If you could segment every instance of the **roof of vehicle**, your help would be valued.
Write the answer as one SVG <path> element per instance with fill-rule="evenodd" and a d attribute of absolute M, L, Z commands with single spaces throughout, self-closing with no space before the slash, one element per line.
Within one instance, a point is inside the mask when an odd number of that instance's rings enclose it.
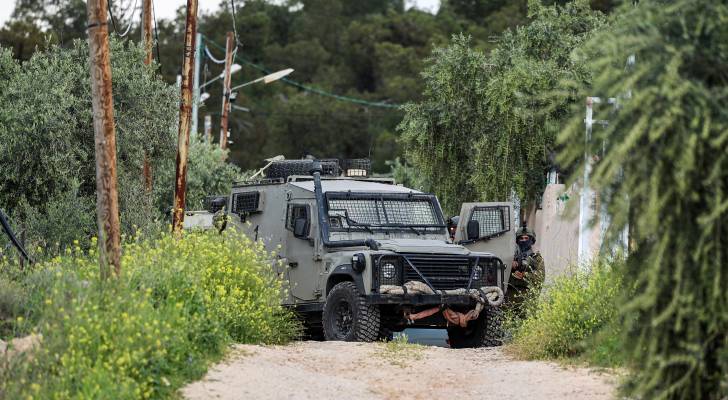
<path fill-rule="evenodd" d="M 334 179 L 332 180 L 322 180 L 322 188 L 323 192 L 347 192 L 347 191 L 368 193 L 373 192 L 398 193 L 423 193 L 406 187 L 378 182 L 347 179 Z M 314 191 L 313 181 L 300 181 L 296 182 L 291 182 L 290 184 L 311 192 Z"/>

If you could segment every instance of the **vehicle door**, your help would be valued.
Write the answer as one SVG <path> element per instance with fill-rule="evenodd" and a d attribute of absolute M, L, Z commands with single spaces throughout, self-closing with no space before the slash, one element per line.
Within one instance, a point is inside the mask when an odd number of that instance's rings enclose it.
<path fill-rule="evenodd" d="M 458 224 L 455 235 L 455 242 L 460 243 L 470 250 L 476 252 L 489 252 L 501 259 L 505 266 L 503 286 L 507 285 L 507 280 L 510 275 L 511 267 L 515 252 L 515 218 L 513 202 L 480 202 L 478 203 L 462 203 Z"/>
<path fill-rule="evenodd" d="M 287 202 L 285 222 L 285 255 L 288 265 L 289 292 L 295 302 L 303 302 L 315 300 L 320 294 L 319 287 L 320 262 L 315 260 L 315 233 L 313 227 L 314 215 L 313 206 L 303 199 L 291 199 Z"/>

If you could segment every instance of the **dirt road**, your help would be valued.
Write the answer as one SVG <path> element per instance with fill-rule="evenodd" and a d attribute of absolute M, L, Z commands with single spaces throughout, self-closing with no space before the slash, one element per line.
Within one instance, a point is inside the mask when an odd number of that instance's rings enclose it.
<path fill-rule="evenodd" d="M 212 368 L 203 380 L 189 385 L 182 390 L 184 397 L 191 399 L 409 399 L 455 398 L 460 400 L 475 399 L 610 399 L 614 396 L 615 378 L 610 375 L 579 368 L 566 368 L 549 362 L 517 361 L 505 355 L 501 349 L 470 349 L 458 350 L 446 348 L 376 343 L 316 342 L 298 342 L 287 346 L 262 346 L 238 345 L 226 361 Z"/>

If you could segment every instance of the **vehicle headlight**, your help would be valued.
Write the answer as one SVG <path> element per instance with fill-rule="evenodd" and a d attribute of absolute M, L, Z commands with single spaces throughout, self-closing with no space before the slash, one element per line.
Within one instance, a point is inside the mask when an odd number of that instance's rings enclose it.
<path fill-rule="evenodd" d="M 481 266 L 480 265 L 476 265 L 474 268 L 472 280 L 477 281 L 481 279 L 483 275 L 483 270 Z"/>
<path fill-rule="evenodd" d="M 380 272 L 383 278 L 388 280 L 393 279 L 396 275 L 396 266 L 393 264 L 388 262 L 383 264 L 380 268 Z"/>

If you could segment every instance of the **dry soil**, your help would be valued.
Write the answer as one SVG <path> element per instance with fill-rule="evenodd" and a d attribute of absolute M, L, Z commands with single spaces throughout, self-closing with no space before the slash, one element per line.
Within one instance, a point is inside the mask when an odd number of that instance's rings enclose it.
<path fill-rule="evenodd" d="M 392 361 L 386 346 L 381 343 L 299 342 L 286 346 L 268 346 L 238 345 L 226 361 L 211 368 L 204 379 L 184 387 L 181 394 L 188 399 L 307 399 L 316 400 L 339 399 L 416 399 L 455 398 L 459 400 L 481 399 L 612 399 L 615 392 L 615 377 L 609 374 L 584 368 L 566 367 L 551 362 L 517 361 L 506 355 L 501 348 L 481 349 L 453 349 L 428 346 L 413 350 L 408 348 L 397 352 L 396 361 Z"/>

